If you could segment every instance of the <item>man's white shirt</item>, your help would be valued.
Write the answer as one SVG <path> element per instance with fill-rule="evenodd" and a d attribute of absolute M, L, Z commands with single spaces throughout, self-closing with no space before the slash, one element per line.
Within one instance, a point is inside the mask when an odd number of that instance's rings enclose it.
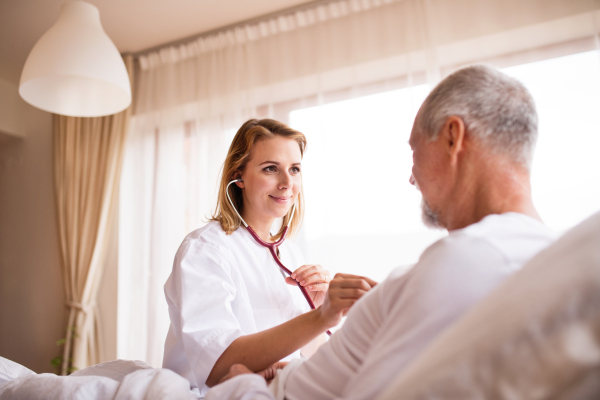
<path fill-rule="evenodd" d="M 291 400 L 308 399 L 373 399 L 444 330 L 503 281 L 554 240 L 556 235 L 539 221 L 518 213 L 490 214 L 479 222 L 462 229 L 450 232 L 448 236 L 431 245 L 422 255 L 418 263 L 409 272 L 393 271 L 386 280 L 375 287 L 353 306 L 343 327 L 309 359 L 285 374 L 285 383 L 277 382 L 279 387 L 285 387 L 285 393 L 278 392 L 276 397 Z M 245 385 L 258 396 L 261 381 L 250 375 L 218 386 L 213 389 L 220 398 L 241 398 L 229 394 L 235 383 L 237 393 L 242 393 Z M 256 398 L 268 396 L 267 391 Z"/>

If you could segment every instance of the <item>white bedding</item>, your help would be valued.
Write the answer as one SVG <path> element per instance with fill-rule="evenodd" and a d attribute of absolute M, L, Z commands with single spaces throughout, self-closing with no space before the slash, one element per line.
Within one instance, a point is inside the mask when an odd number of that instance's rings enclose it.
<path fill-rule="evenodd" d="M 165 369 L 155 369 L 140 361 L 117 360 L 100 364 L 83 369 L 68 376 L 59 376 L 47 373 L 38 374 L 10 360 L 0 357 L 0 400 L 17 399 L 32 399 L 57 400 L 61 399 L 84 400 L 98 399 L 125 400 L 195 399 L 189 388 L 189 382 L 172 371 Z"/>

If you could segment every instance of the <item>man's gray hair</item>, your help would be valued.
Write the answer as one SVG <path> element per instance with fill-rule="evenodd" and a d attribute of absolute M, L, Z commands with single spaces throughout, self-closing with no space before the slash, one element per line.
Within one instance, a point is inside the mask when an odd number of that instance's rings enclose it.
<path fill-rule="evenodd" d="M 433 89 L 424 102 L 417 123 L 420 133 L 435 141 L 449 116 L 457 116 L 463 119 L 467 131 L 478 138 L 494 152 L 508 154 L 517 162 L 529 168 L 538 133 L 538 119 L 533 98 L 522 83 L 492 67 L 481 65 L 474 65 L 459 70 L 448 76 Z"/>

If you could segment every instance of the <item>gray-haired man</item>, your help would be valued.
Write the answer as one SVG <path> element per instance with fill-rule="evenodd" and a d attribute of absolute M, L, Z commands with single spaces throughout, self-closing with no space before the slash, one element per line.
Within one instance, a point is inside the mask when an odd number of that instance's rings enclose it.
<path fill-rule="evenodd" d="M 429 247 L 412 270 L 405 274 L 393 273 L 353 306 L 342 329 L 309 360 L 286 367 L 271 391 L 277 396 L 289 399 L 371 399 L 376 397 L 437 335 L 538 252 L 552 242 L 554 235 L 542 223 L 532 203 L 530 185 L 530 166 L 537 135 L 537 117 L 533 100 L 522 83 L 490 67 L 472 66 L 460 70 L 447 77 L 428 96 L 416 117 L 409 143 L 413 151 L 413 166 L 410 180 L 422 193 L 423 218 L 427 224 L 447 229 L 450 234 Z M 241 376 L 214 388 L 214 394 L 224 398 L 245 387 L 244 394 L 255 392 L 255 399 L 271 396 L 261 376 L 249 374 Z M 230 376 L 243 372 L 243 368 L 235 367 Z"/>

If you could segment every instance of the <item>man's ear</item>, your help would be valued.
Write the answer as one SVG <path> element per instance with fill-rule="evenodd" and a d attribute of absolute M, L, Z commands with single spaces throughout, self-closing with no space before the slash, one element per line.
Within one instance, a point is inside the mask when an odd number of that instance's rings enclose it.
<path fill-rule="evenodd" d="M 451 163 L 455 164 L 457 161 L 459 153 L 464 149 L 465 129 L 464 121 L 459 116 L 449 116 L 447 119 L 442 132 L 444 138 L 448 153 L 451 159 Z"/>

